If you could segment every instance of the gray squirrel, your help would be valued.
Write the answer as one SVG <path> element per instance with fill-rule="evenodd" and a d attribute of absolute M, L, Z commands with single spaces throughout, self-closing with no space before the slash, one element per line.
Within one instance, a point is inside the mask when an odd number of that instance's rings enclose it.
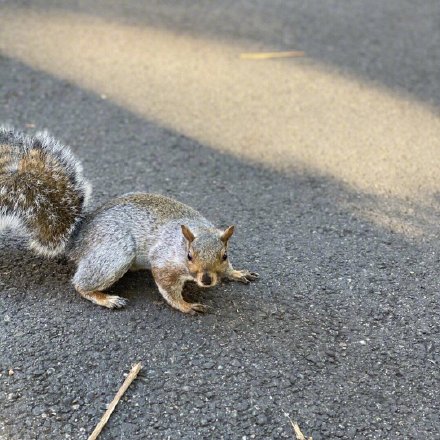
<path fill-rule="evenodd" d="M 19 230 L 29 239 L 29 247 L 41 255 L 51 257 L 64 254 L 76 263 L 76 270 L 72 281 L 76 291 L 85 298 L 96 304 L 109 308 L 119 308 L 126 305 L 127 299 L 103 293 L 129 270 L 150 269 L 160 292 L 168 304 L 182 312 L 191 314 L 208 311 L 204 304 L 186 302 L 181 295 L 185 281 L 193 280 L 201 287 L 215 286 L 222 277 L 248 284 L 257 278 L 258 274 L 245 270 L 234 270 L 227 254 L 228 242 L 235 229 L 233 225 L 222 231 L 216 228 L 196 210 L 175 200 L 158 194 L 132 193 L 115 198 L 91 213 L 85 212 L 92 189 L 83 176 L 82 166 L 67 147 L 45 133 L 28 136 L 10 128 L 0 127 L 0 228 L 9 226 Z"/>

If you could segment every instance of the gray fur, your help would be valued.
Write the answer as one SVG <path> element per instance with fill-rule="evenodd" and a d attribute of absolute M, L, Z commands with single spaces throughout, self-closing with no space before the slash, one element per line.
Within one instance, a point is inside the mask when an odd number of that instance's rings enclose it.
<path fill-rule="evenodd" d="M 216 231 L 216 237 L 220 234 L 210 222 L 193 209 L 179 202 L 161 195 L 153 194 L 133 193 L 116 198 L 100 208 L 88 218 L 72 243 L 68 256 L 79 264 L 73 281 L 75 285 L 87 290 L 103 290 L 111 285 L 128 270 L 151 269 L 152 265 L 156 267 L 165 267 L 171 264 L 185 268 L 187 253 L 186 243 L 181 231 L 181 224 L 188 224 L 196 234 L 202 236 L 209 231 Z M 90 265 L 94 266 L 94 274 L 85 268 Z M 111 254 L 112 262 L 108 261 Z M 217 237 L 217 242 L 222 245 Z"/>
<path fill-rule="evenodd" d="M 201 260 L 205 261 L 208 266 L 216 261 L 224 246 L 220 239 L 220 232 L 216 230 L 212 229 L 207 230 L 199 231 L 199 235 L 196 235 L 196 239 L 193 241 L 192 246 L 194 251 L 198 253 Z"/>
<path fill-rule="evenodd" d="M 100 291 L 105 290 L 125 274 L 132 264 L 136 254 L 135 244 L 133 238 L 128 234 L 119 233 L 117 237 L 110 235 L 89 253 L 82 255 L 75 274 L 72 281 L 77 290 L 88 291 Z"/>

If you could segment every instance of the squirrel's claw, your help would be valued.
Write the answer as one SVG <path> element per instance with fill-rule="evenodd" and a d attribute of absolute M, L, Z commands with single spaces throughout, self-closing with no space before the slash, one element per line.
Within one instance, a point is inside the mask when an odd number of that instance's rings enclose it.
<path fill-rule="evenodd" d="M 259 279 L 259 274 L 255 272 L 249 272 L 245 275 L 246 277 L 249 281 L 253 281 L 257 279 L 258 277 Z"/>
<path fill-rule="evenodd" d="M 172 306 L 178 310 L 186 314 L 193 315 L 197 313 L 207 313 L 210 308 L 210 307 L 203 304 L 197 303 L 190 303 L 183 300 L 179 302 L 171 303 Z"/>
<path fill-rule="evenodd" d="M 107 295 L 107 301 L 105 305 L 105 307 L 112 308 L 121 308 L 125 307 L 128 301 L 127 299 L 122 297 L 111 295 Z"/>
<path fill-rule="evenodd" d="M 195 314 L 196 312 L 203 313 L 207 313 L 209 310 L 209 306 L 203 304 L 197 303 L 191 303 L 190 305 L 191 309 L 190 314 Z"/>
<path fill-rule="evenodd" d="M 248 284 L 252 281 L 256 280 L 259 276 L 259 274 L 255 272 L 251 272 L 247 270 L 232 270 L 227 276 L 230 280 L 237 281 L 246 284 Z"/>
<path fill-rule="evenodd" d="M 128 300 L 124 298 L 114 295 L 109 295 L 105 293 L 98 291 L 84 291 L 77 288 L 78 293 L 86 299 L 96 304 L 110 309 L 121 308 L 127 304 Z"/>
<path fill-rule="evenodd" d="M 235 280 L 244 284 L 250 284 L 250 280 L 245 276 L 240 277 Z"/>

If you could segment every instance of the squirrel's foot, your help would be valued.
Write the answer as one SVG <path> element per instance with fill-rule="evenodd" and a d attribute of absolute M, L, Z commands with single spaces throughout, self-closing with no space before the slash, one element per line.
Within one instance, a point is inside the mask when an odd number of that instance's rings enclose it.
<path fill-rule="evenodd" d="M 88 292 L 82 291 L 78 291 L 82 296 L 95 304 L 111 309 L 124 307 L 127 304 L 128 300 L 124 298 L 114 295 L 110 295 L 97 291 Z"/>
<path fill-rule="evenodd" d="M 206 313 L 210 310 L 209 306 L 199 303 L 190 303 L 191 310 L 190 312 L 191 314 L 195 314 L 197 312 L 202 313 Z"/>
<path fill-rule="evenodd" d="M 105 305 L 104 303 L 103 305 L 108 308 L 121 308 L 125 307 L 128 301 L 126 298 L 121 297 L 114 295 L 105 295 L 107 296 L 106 301 Z"/>
<path fill-rule="evenodd" d="M 259 274 L 255 272 L 251 272 L 247 270 L 233 270 L 227 273 L 227 278 L 230 280 L 237 281 L 245 284 L 249 284 L 252 281 L 256 280 L 259 276 Z"/>
<path fill-rule="evenodd" d="M 208 312 L 209 308 L 210 307 L 200 303 L 189 303 L 185 301 L 180 301 L 182 302 L 175 303 L 171 303 L 172 306 L 182 312 L 187 314 L 194 315 L 197 313 L 204 313 Z"/>

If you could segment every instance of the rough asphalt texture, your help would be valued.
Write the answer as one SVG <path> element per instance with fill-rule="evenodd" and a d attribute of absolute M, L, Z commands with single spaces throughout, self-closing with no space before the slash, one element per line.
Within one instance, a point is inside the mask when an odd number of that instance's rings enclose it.
<path fill-rule="evenodd" d="M 188 318 L 164 305 L 149 273 L 128 274 L 110 292 L 129 298 L 127 309 L 108 312 L 80 298 L 69 283 L 74 267 L 63 259 L 45 260 L 28 253 L 20 239 L 7 232 L 0 239 L 0 440 L 87 439 L 133 363 L 141 361 L 145 367 L 124 397 L 103 432 L 101 439 L 294 439 L 287 413 L 312 439 L 434 439 L 440 437 L 440 321 L 438 221 L 424 223 L 423 234 L 412 237 L 359 216 L 362 205 L 372 210 L 381 198 L 363 194 L 343 182 L 305 170 L 283 174 L 216 151 L 192 139 L 147 120 L 65 80 L 34 69 L 16 59 L 0 55 L 0 119 L 23 129 L 30 123 L 37 129 L 46 128 L 73 148 L 93 184 L 95 204 L 127 191 L 140 190 L 163 193 L 187 202 L 222 227 L 233 222 L 238 226 L 230 254 L 236 266 L 259 271 L 262 280 L 250 286 L 226 283 L 207 292 L 188 285 L 187 296 L 213 306 L 213 314 Z M 127 2 L 125 7 L 83 6 L 83 12 L 124 18 L 222 38 L 244 38 L 282 47 L 288 46 L 289 24 L 305 30 L 301 46 L 314 57 L 438 108 L 440 97 L 438 80 L 440 32 L 438 28 L 439 7 L 436 1 L 427 2 L 416 12 L 409 2 L 387 2 L 387 8 L 369 8 L 354 0 L 342 9 L 336 1 L 317 14 L 322 2 L 224 2 L 204 2 L 201 10 L 188 2 Z M 411 205 L 391 198 L 386 202 L 406 221 L 425 216 L 423 212 L 408 216 Z M 413 28 L 401 35 L 397 23 L 402 15 L 418 12 Z M 437 28 L 429 26 L 429 17 L 437 17 Z M 355 45 L 365 49 L 360 60 Z"/>

